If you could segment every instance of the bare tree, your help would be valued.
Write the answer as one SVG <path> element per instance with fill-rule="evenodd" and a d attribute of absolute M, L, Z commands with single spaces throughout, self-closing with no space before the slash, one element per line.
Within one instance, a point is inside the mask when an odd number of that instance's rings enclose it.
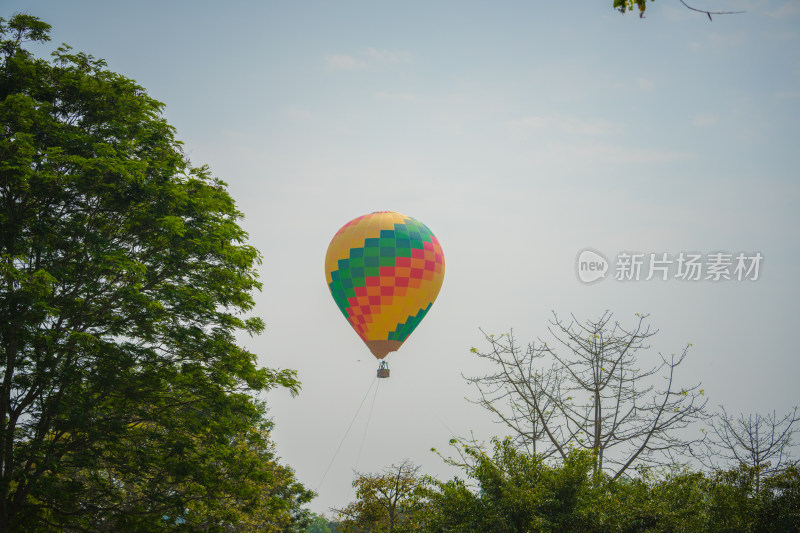
<path fill-rule="evenodd" d="M 554 346 L 542 340 L 522 348 L 511 333 L 498 336 L 484 334 L 490 346 L 485 353 L 473 347 L 472 352 L 492 363 L 497 371 L 489 375 L 465 378 L 476 385 L 479 395 L 475 402 L 495 414 L 511 431 L 517 445 L 544 456 L 566 458 L 570 448 L 585 448 L 595 456 L 594 474 L 606 470 L 615 480 L 636 464 L 672 464 L 674 452 L 686 452 L 700 440 L 685 438 L 681 431 L 693 421 L 706 418 L 704 393 L 699 384 L 687 388 L 678 386 L 675 380 L 676 370 L 684 360 L 691 345 L 687 345 L 680 354 L 653 358 L 647 342 L 655 334 L 646 323 L 647 315 L 638 315 L 633 328 L 627 329 L 612 319 L 614 315 L 607 311 L 596 321 L 579 322 L 573 315 L 571 321 L 565 323 L 554 313 L 548 329 L 555 340 Z"/>
<path fill-rule="evenodd" d="M 755 477 L 755 490 L 760 491 L 762 475 L 772 475 L 790 466 L 798 464 L 798 460 L 791 458 L 792 435 L 799 430 L 795 425 L 800 419 L 797 407 L 780 417 L 774 412 L 766 415 L 756 414 L 732 416 L 725 411 L 724 407 L 720 407 L 721 412 L 715 414 L 710 423 L 711 428 L 701 460 L 704 466 L 716 469 L 731 465 L 749 467 Z"/>

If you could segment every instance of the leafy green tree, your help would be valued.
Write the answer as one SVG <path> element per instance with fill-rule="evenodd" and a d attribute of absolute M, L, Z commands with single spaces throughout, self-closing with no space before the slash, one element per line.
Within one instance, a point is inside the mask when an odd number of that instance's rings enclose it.
<path fill-rule="evenodd" d="M 150 441 L 151 432 L 128 436 L 123 446 L 111 448 L 95 465 L 52 480 L 49 489 L 74 496 L 75 500 L 69 501 L 63 496 L 56 501 L 62 513 L 53 513 L 47 518 L 51 525 L 70 530 L 105 531 L 157 531 L 170 530 L 302 532 L 310 518 L 301 507 L 314 495 L 296 481 L 292 470 L 278 463 L 267 429 L 271 425 L 265 422 L 262 428 L 253 428 L 228 441 L 218 441 L 208 434 L 183 434 L 168 440 L 174 444 L 184 439 L 191 441 L 191 446 L 182 445 L 180 453 L 166 454 L 160 443 Z M 63 509 L 82 509 L 79 516 L 63 517 Z"/>
<path fill-rule="evenodd" d="M 640 469 L 637 476 L 621 478 L 613 481 L 604 475 L 603 482 L 591 490 L 589 502 L 586 506 L 598 531 L 655 532 L 690 531 L 707 531 L 708 511 L 710 506 L 709 485 L 707 478 L 703 473 L 676 466 L 665 470 Z"/>
<path fill-rule="evenodd" d="M 329 522 L 324 516 L 313 514 L 310 521 L 309 525 L 307 526 L 306 533 L 333 533 L 329 526 Z"/>
<path fill-rule="evenodd" d="M 764 480 L 764 487 L 761 492 L 761 500 L 757 514 L 756 523 L 756 531 L 768 531 L 776 533 L 786 533 L 800 531 L 800 467 L 795 464 L 775 473 Z"/>
<path fill-rule="evenodd" d="M 705 498 L 709 503 L 706 531 L 723 533 L 738 532 L 748 533 L 775 532 L 793 532 L 800 531 L 800 470 L 796 465 L 788 466 L 778 471 L 765 472 L 761 469 L 745 464 L 741 464 L 731 469 L 713 471 L 707 477 L 707 489 Z"/>
<path fill-rule="evenodd" d="M 709 493 L 711 504 L 709 511 L 708 530 L 716 532 L 749 532 L 754 530 L 758 502 L 755 490 L 755 474 L 752 468 L 744 465 L 725 471 L 721 470 L 713 472 L 709 475 Z"/>
<path fill-rule="evenodd" d="M 258 368 L 255 355 L 236 343 L 237 331 L 256 335 L 264 328 L 261 319 L 243 316 L 253 307 L 252 291 L 260 288 L 255 269 L 261 258 L 237 222 L 241 217 L 223 182 L 189 163 L 171 126 L 161 117 L 163 106 L 131 79 L 106 70 L 104 62 L 61 45 L 49 61 L 32 56 L 25 43 L 47 41 L 50 26 L 34 17 L 20 14 L 0 21 L 0 365 L 3 375 L 0 384 L 0 530 L 154 530 L 205 527 L 211 530 L 229 530 L 248 513 L 265 523 L 296 523 L 303 518 L 297 507 L 311 496 L 275 458 L 266 435 L 265 407 L 253 395 L 281 385 L 294 393 L 300 388 L 293 372 Z"/>
<path fill-rule="evenodd" d="M 346 533 L 374 532 L 403 533 L 415 531 L 423 531 L 424 522 L 421 511 L 424 507 L 424 502 L 427 495 L 427 480 L 418 475 L 419 468 L 408 461 L 404 461 L 397 465 L 393 465 L 376 474 L 368 474 L 358 473 L 353 485 L 356 490 L 356 500 L 344 508 L 336 510 L 342 530 Z"/>
<path fill-rule="evenodd" d="M 586 533 L 602 532 L 649 533 L 687 532 L 730 533 L 795 532 L 800 526 L 800 470 L 793 466 L 763 479 L 761 491 L 754 491 L 755 477 L 751 469 L 745 466 L 728 471 L 718 471 L 708 474 L 684 466 L 652 467 L 640 466 L 628 475 L 613 480 L 609 474 L 592 474 L 594 461 L 589 451 L 572 449 L 563 461 L 525 453 L 509 437 L 501 440 L 494 438 L 490 450 L 454 439 L 450 442 L 457 451 L 456 457 L 444 459 L 461 470 L 463 475 L 444 482 L 413 473 L 422 482 L 399 504 L 393 531 L 421 531 L 433 533 L 519 533 L 576 531 Z M 360 476 L 356 481 L 359 488 L 357 500 L 341 512 L 343 532 L 390 532 L 389 513 L 384 496 L 396 484 L 397 466 L 378 475 Z"/>
<path fill-rule="evenodd" d="M 751 479 L 736 472 L 711 477 L 682 467 L 660 468 L 639 468 L 630 475 L 614 480 L 607 474 L 592 475 L 593 458 L 586 450 L 571 450 L 565 460 L 547 462 L 542 455 L 529 455 L 514 445 L 510 438 L 493 440 L 491 454 L 473 445 L 451 441 L 460 451 L 458 459 L 446 459 L 463 470 L 465 477 L 436 483 L 428 498 L 428 532 L 464 533 L 478 531 L 490 533 L 518 533 L 575 531 L 590 532 L 662 533 L 684 531 L 726 532 L 789 531 L 773 528 L 792 521 L 790 511 L 798 505 L 791 489 L 796 481 L 786 478 L 782 482 L 779 498 L 765 491 L 762 503 L 748 492 L 748 485 L 742 490 L 741 483 L 749 484 Z M 765 527 L 755 527 L 759 516 L 763 516 Z"/>
<path fill-rule="evenodd" d="M 489 533 L 556 531 L 586 531 L 591 529 L 594 518 L 588 507 L 588 494 L 591 489 L 591 455 L 583 451 L 571 451 L 560 466 L 549 466 L 541 456 L 526 454 L 515 447 L 510 439 L 494 439 L 491 456 L 480 448 L 452 441 L 453 445 L 462 447 L 459 460 L 447 459 L 450 463 L 463 468 L 468 481 L 458 478 L 445 482 L 439 482 L 429 498 L 431 510 L 428 531 L 463 533 L 479 531 Z"/>
<path fill-rule="evenodd" d="M 328 519 L 327 523 L 327 527 L 330 529 L 330 533 L 343 533 L 343 530 L 341 524 L 337 521 L 333 519 Z"/>

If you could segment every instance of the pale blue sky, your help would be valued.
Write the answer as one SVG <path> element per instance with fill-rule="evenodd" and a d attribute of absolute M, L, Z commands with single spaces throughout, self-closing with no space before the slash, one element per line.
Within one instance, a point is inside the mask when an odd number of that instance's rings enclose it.
<path fill-rule="evenodd" d="M 609 308 L 628 324 L 636 312 L 651 313 L 651 323 L 662 330 L 652 345 L 667 354 L 694 345 L 678 379 L 688 385 L 701 380 L 713 405 L 724 404 L 731 412 L 781 410 L 800 403 L 796 316 L 799 308 L 798 122 L 800 118 L 800 1 L 697 0 L 697 8 L 746 10 L 745 14 L 708 18 L 684 9 L 677 0 L 650 2 L 646 18 L 616 13 L 606 2 L 401 2 L 129 2 L 4 1 L 2 17 L 23 10 L 53 24 L 52 40 L 106 59 L 110 68 L 138 81 L 161 102 L 195 164 L 207 164 L 225 181 L 245 216 L 244 226 L 265 257 L 257 313 L 265 318 L 268 330 L 259 338 L 243 340 L 267 366 L 298 368 L 304 389 L 297 399 L 279 391 L 270 396 L 278 452 L 308 486 L 315 489 L 374 374 L 376 362 L 342 318 L 324 285 L 323 260 L 330 237 L 346 221 L 374 210 L 396 210 L 425 222 L 440 239 L 448 266 L 443 289 L 428 317 L 390 362 L 393 378 L 382 381 L 365 438 L 366 411 L 361 413 L 311 507 L 318 512 L 350 501 L 352 469 L 371 470 L 408 458 L 437 476 L 453 474 L 429 448 L 444 448 L 451 433 L 487 438 L 504 430 L 463 397 L 471 393 L 459 374 L 480 371 L 468 349 L 483 346 L 478 328 L 499 333 L 513 328 L 522 342 L 545 334 L 549 310 L 593 319 Z M 575 276 L 575 257 L 586 246 L 612 257 L 619 252 L 760 252 L 765 259 L 757 282 L 605 281 L 586 287 Z"/>

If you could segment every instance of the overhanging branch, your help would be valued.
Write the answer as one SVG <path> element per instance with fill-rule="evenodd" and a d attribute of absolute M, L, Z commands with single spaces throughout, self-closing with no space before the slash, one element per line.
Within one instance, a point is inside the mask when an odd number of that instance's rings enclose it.
<path fill-rule="evenodd" d="M 707 15 L 709 19 L 713 21 L 712 15 L 739 14 L 746 12 L 744 11 L 709 11 L 695 8 L 689 5 L 683 0 L 679 0 L 685 7 L 691 10 L 698 12 L 703 13 Z"/>

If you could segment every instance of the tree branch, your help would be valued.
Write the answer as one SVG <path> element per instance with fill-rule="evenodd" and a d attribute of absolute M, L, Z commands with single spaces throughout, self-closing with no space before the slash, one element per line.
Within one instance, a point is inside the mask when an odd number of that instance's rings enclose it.
<path fill-rule="evenodd" d="M 745 11 L 720 11 L 716 12 L 699 9 L 693 7 L 688 5 L 684 0 L 679 0 L 685 7 L 693 11 L 703 13 L 707 15 L 710 21 L 713 21 L 712 16 L 713 15 L 738 14 L 745 13 Z"/>

